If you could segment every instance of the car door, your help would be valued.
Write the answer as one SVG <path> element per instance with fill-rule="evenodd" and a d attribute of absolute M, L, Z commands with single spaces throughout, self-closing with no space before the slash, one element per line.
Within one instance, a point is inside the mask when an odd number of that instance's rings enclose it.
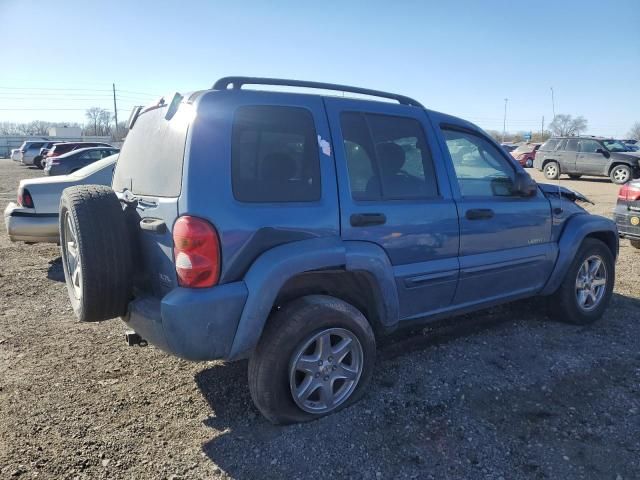
<path fill-rule="evenodd" d="M 530 197 L 522 197 L 514 191 L 515 170 L 523 170 L 509 160 L 499 147 L 481 132 L 469 125 L 452 123 L 450 118 L 433 114 L 441 132 L 441 144 L 444 151 L 448 153 L 452 187 L 460 218 L 460 246 L 459 251 L 460 277 L 453 303 L 459 308 L 482 304 L 490 304 L 531 294 L 540 290 L 548 278 L 556 256 L 556 246 L 551 240 L 551 212 L 549 202 L 539 189 Z"/>
<path fill-rule="evenodd" d="M 602 152 L 607 150 L 597 141 L 590 139 L 580 139 L 578 142 L 578 158 L 577 162 L 579 170 L 579 173 L 590 175 L 606 175 L 607 168 L 609 160 Z"/>
<path fill-rule="evenodd" d="M 331 127 L 339 189 L 341 234 L 345 241 L 359 241 L 375 243 L 384 249 L 392 265 L 400 303 L 400 320 L 407 320 L 422 317 L 449 307 L 454 296 L 458 272 L 457 256 L 459 237 L 457 213 L 441 158 L 424 110 L 410 106 L 332 98 L 326 98 L 325 102 Z"/>
<path fill-rule="evenodd" d="M 562 158 L 562 162 L 561 171 L 565 173 L 580 173 L 579 167 L 577 164 L 577 160 L 578 140 L 574 138 L 566 140 L 563 144 Z"/>

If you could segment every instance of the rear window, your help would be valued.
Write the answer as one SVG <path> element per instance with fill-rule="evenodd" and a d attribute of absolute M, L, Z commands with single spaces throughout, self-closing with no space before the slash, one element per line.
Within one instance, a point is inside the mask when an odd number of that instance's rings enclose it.
<path fill-rule="evenodd" d="M 169 120 L 165 119 L 166 107 L 155 109 L 142 113 L 136 121 L 135 126 L 129 132 L 120 152 L 113 180 L 113 187 L 117 192 L 126 189 L 137 195 L 151 195 L 161 197 L 175 197 L 180 196 L 185 145 L 188 128 L 190 124 L 190 115 L 180 115 L 180 110 Z"/>
<path fill-rule="evenodd" d="M 541 146 L 539 150 L 544 151 L 554 151 L 557 146 L 560 140 L 561 139 L 553 138 L 548 140 Z"/>
<path fill-rule="evenodd" d="M 313 118 L 310 112 L 304 108 L 276 106 L 244 106 L 237 109 L 234 120 L 232 135 L 232 183 L 234 196 L 237 200 L 245 202 L 307 202 L 319 200 L 321 195 L 319 155 L 317 137 Z"/>

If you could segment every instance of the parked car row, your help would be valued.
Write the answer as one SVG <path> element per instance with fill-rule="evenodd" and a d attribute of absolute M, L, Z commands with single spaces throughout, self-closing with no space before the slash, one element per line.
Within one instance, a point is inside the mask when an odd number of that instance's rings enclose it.
<path fill-rule="evenodd" d="M 12 150 L 11 159 L 26 165 L 33 165 L 41 169 L 45 169 L 46 160 L 76 150 L 95 147 L 101 147 L 116 148 L 109 144 L 102 142 L 60 142 L 45 140 L 24 141 L 20 148 Z"/>
<path fill-rule="evenodd" d="M 61 175 L 51 178 L 40 178 L 23 180 L 19 183 L 17 201 L 8 205 L 4 212 L 4 219 L 8 235 L 11 241 L 21 241 L 31 243 L 43 242 L 48 243 L 59 243 L 58 210 L 61 196 L 64 189 L 71 186 L 88 184 L 101 185 L 110 185 L 118 154 L 113 154 L 105 158 L 100 159 L 68 175 Z"/>

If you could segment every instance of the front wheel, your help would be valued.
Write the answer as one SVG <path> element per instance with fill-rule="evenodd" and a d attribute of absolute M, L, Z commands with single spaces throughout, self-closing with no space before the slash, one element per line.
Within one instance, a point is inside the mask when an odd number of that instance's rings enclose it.
<path fill-rule="evenodd" d="M 44 164 L 43 166 L 42 161 L 43 157 L 39 155 L 34 158 L 34 162 L 33 163 L 37 168 L 42 169 L 44 168 Z"/>
<path fill-rule="evenodd" d="M 558 163 L 553 161 L 548 163 L 547 163 L 544 168 L 544 174 L 547 179 L 554 180 L 559 178 L 560 176 L 560 168 Z"/>
<path fill-rule="evenodd" d="M 258 345 L 249 362 L 249 387 L 253 401 L 262 414 L 273 423 L 282 424 L 310 421 L 335 412 L 357 401 L 365 392 L 371 378 L 375 359 L 375 338 L 370 325 L 361 312 L 346 302 L 329 296 L 313 295 L 295 300 L 281 308 L 270 318 Z"/>
<path fill-rule="evenodd" d="M 623 184 L 629 181 L 632 176 L 632 172 L 630 168 L 626 165 L 617 165 L 611 170 L 610 175 L 611 181 L 616 184 Z"/>
<path fill-rule="evenodd" d="M 580 247 L 573 261 L 565 274 L 564 280 L 558 289 L 550 298 L 550 316 L 556 320 L 574 324 L 583 325 L 592 323 L 601 317 L 609 304 L 612 295 L 615 279 L 615 265 L 613 255 L 607 246 L 599 240 L 591 238 L 586 238 Z"/>

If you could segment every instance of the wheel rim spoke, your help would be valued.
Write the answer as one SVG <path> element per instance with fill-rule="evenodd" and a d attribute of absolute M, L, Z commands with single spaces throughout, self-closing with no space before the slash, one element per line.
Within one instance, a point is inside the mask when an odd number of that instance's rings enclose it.
<path fill-rule="evenodd" d="M 575 284 L 576 286 L 576 297 L 578 305 L 584 310 L 589 311 L 597 307 L 601 302 L 606 292 L 607 278 L 607 274 L 606 267 L 601 257 L 597 255 L 593 255 L 583 261 L 578 271 Z"/>

